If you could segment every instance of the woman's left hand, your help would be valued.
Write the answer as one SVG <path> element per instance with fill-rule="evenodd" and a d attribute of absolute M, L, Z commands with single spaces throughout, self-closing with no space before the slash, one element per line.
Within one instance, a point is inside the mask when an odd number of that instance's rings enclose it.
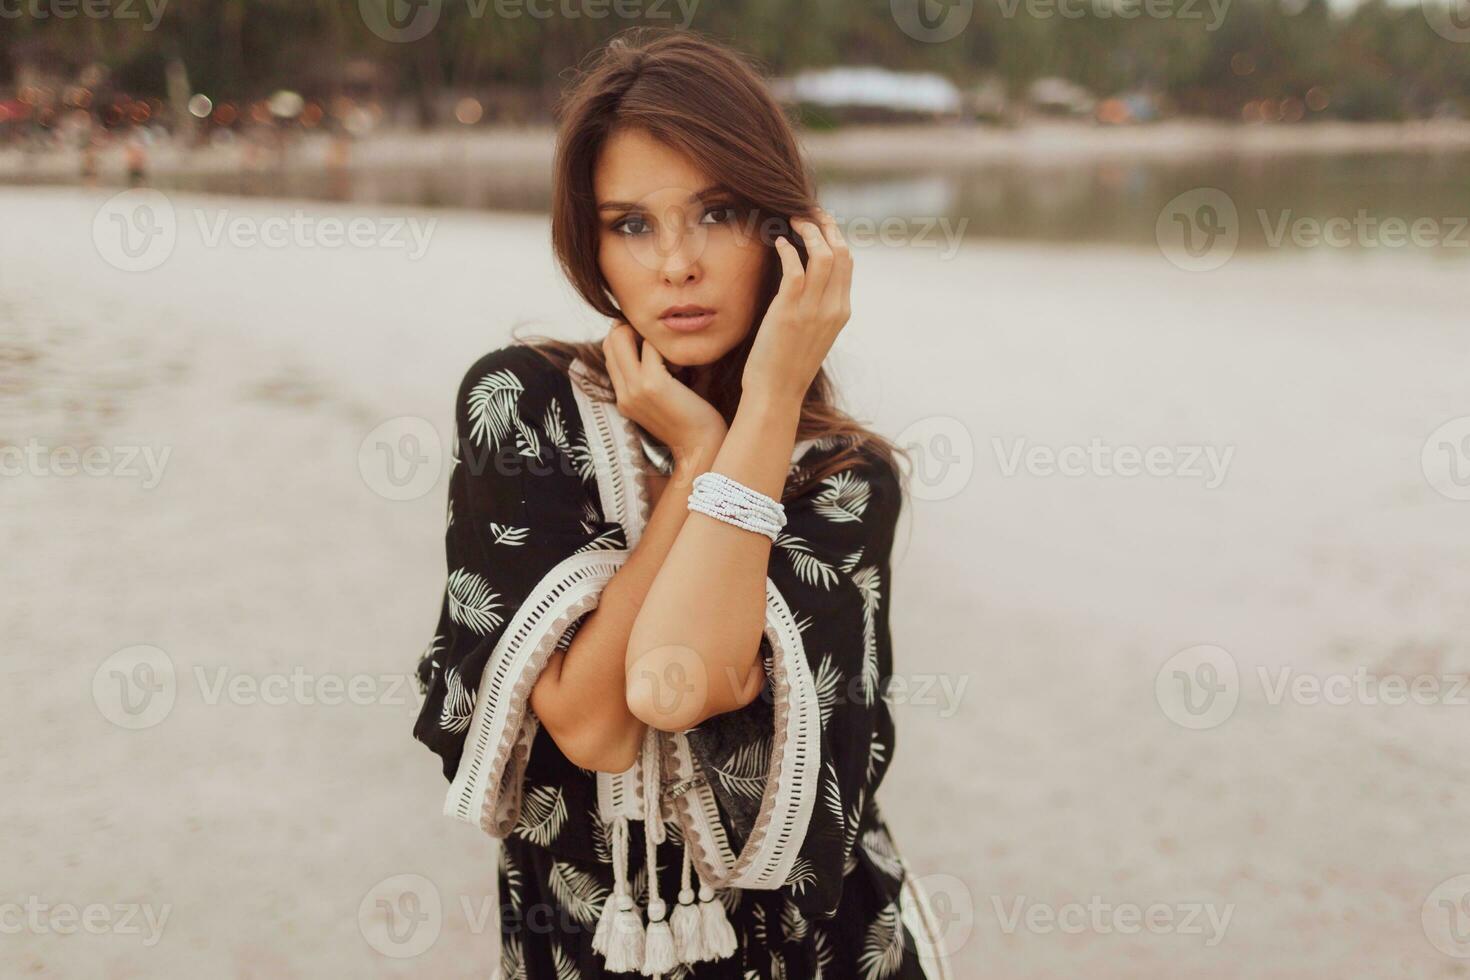
<path fill-rule="evenodd" d="M 744 367 L 742 380 L 743 392 L 793 401 L 800 404 L 842 328 L 850 318 L 850 291 L 853 259 L 832 215 L 820 208 L 816 216 L 820 224 L 805 217 L 794 217 L 790 223 L 806 245 L 809 258 L 804 270 L 794 245 L 782 237 L 776 245 L 783 269 L 781 286 L 763 318 Z"/>

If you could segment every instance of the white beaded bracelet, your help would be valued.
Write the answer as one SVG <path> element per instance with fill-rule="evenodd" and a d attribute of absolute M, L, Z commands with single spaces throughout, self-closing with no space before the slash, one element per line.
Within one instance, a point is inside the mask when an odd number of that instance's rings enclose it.
<path fill-rule="evenodd" d="M 778 501 L 736 481 L 724 474 L 708 470 L 694 478 L 688 508 L 745 529 L 764 534 L 774 541 L 787 521 L 784 508 Z"/>

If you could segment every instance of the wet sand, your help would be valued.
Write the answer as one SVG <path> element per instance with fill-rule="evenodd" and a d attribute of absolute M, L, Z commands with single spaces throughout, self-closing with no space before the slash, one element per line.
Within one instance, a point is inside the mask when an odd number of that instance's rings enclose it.
<path fill-rule="evenodd" d="M 957 977 L 1267 978 L 1451 976 L 1460 964 L 1432 943 L 1422 918 L 1439 883 L 1470 870 L 1464 706 L 1273 701 L 1259 674 L 1451 676 L 1469 670 L 1470 505 L 1434 491 L 1420 466 L 1426 439 L 1445 420 L 1469 414 L 1462 264 L 1339 254 L 1237 256 L 1216 272 L 1187 274 L 1152 250 L 1019 247 L 970 243 L 946 261 L 932 250 L 871 247 L 859 253 L 853 318 L 830 361 L 850 409 L 886 434 L 947 432 L 958 469 L 910 499 L 899 533 L 893 587 L 896 670 L 906 681 L 892 771 L 878 794 L 901 851 L 949 917 Z M 122 272 L 93 243 L 94 218 L 109 192 L 3 189 L 0 204 L 0 445 L 106 447 L 104 475 L 37 472 L 0 479 L 6 735 L 0 753 L 6 901 L 133 908 L 131 922 L 100 935 L 30 927 L 0 943 L 5 976 L 193 977 L 490 976 L 495 957 L 494 841 L 439 814 L 445 786 L 435 757 L 410 738 L 417 697 L 404 680 L 431 634 L 443 585 L 443 475 L 409 500 L 358 454 L 384 420 L 416 416 L 447 439 L 455 386 L 466 367 L 525 318 L 564 337 L 599 331 L 552 268 L 545 218 L 177 196 L 178 243 L 156 269 Z M 435 220 L 421 258 L 400 249 L 207 244 L 190 213 L 254 223 L 302 208 L 310 217 Z M 1201 459 L 1169 476 L 1061 475 L 1037 465 L 1006 475 L 1014 452 L 1086 446 L 1096 437 L 1109 447 L 1209 447 L 1230 461 L 1214 487 Z M 385 957 L 365 937 L 358 909 L 394 875 L 423 875 L 444 903 L 440 933 L 417 957 Z M 1200 730 L 1155 685 L 1171 657 L 1203 643 L 1226 649 L 1241 678 L 1233 714 Z M 136 731 L 107 699 L 118 653 L 140 644 L 163 650 L 177 674 L 171 711 Z M 1047 928 L 1045 914 L 1086 906 L 1171 909 L 1176 928 Z M 363 680 L 369 703 L 338 703 L 321 687 L 269 704 L 267 693 L 294 676 Z M 167 917 L 150 944 L 145 912 Z"/>

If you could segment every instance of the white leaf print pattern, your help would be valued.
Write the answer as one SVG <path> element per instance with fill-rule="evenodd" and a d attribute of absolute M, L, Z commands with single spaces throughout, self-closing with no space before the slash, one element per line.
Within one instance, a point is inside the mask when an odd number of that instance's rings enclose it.
<path fill-rule="evenodd" d="M 765 908 L 761 905 L 755 905 L 751 907 L 752 924 L 752 937 L 756 945 L 765 946 L 769 944 L 769 938 L 767 934 L 765 914 Z"/>
<path fill-rule="evenodd" d="M 441 730 L 455 734 L 462 732 L 467 729 L 473 713 L 474 695 L 464 686 L 458 672 L 451 667 L 445 674 L 446 691 L 438 723 Z"/>
<path fill-rule="evenodd" d="M 499 596 L 479 574 L 460 567 L 448 577 L 449 613 L 452 620 L 483 635 L 488 635 L 500 626 L 504 619 L 494 611 L 500 604 L 495 601 Z"/>
<path fill-rule="evenodd" d="M 541 787 L 531 788 L 524 798 L 520 815 L 514 829 L 521 837 L 546 848 L 557 838 L 567 817 L 566 805 L 559 787 Z"/>
<path fill-rule="evenodd" d="M 500 980 L 527 980 L 522 946 L 519 940 L 513 935 L 503 935 L 501 944 L 499 969 L 495 975 Z"/>
<path fill-rule="evenodd" d="M 574 960 L 565 953 L 561 946 L 553 942 L 552 946 L 553 956 L 553 962 L 557 980 L 580 980 L 580 972 Z"/>
<path fill-rule="evenodd" d="M 592 834 L 594 853 L 598 862 L 602 864 L 612 864 L 612 858 L 611 839 L 609 829 L 600 818 L 595 809 L 590 811 L 590 823 Z"/>
<path fill-rule="evenodd" d="M 618 539 L 620 532 L 619 528 L 611 528 L 598 535 L 586 544 L 577 549 L 574 553 L 617 550 L 622 547 Z"/>
<path fill-rule="evenodd" d="M 529 530 L 528 528 L 499 524 L 492 522 L 488 525 L 493 538 L 493 544 L 517 547 L 525 543 Z"/>
<path fill-rule="evenodd" d="M 828 759 L 825 764 L 824 782 L 825 786 L 824 802 L 839 827 L 844 826 L 845 813 L 836 771 L 832 760 Z"/>
<path fill-rule="evenodd" d="M 862 951 L 858 959 L 864 980 L 882 980 L 895 974 L 902 963 L 904 949 L 897 904 L 890 902 L 866 929 Z"/>
<path fill-rule="evenodd" d="M 760 800 L 769 771 L 769 762 L 772 743 L 770 739 L 760 738 L 748 743 L 740 748 L 721 765 L 712 765 L 721 782 L 733 795 Z"/>
<path fill-rule="evenodd" d="M 517 454 L 524 457 L 539 459 L 541 450 L 537 432 L 517 417 L 515 421 Z"/>
<path fill-rule="evenodd" d="M 603 904 L 609 893 L 609 889 L 603 887 L 593 875 L 575 868 L 566 862 L 554 860 L 548 876 L 548 885 L 553 895 L 561 906 L 578 921 L 586 925 L 596 926 Z"/>
<path fill-rule="evenodd" d="M 859 571 L 852 579 L 863 595 L 864 639 L 863 689 L 865 704 L 870 706 L 880 682 L 876 633 L 876 617 L 881 601 L 881 575 L 877 566 L 870 566 Z"/>
<path fill-rule="evenodd" d="M 831 941 L 824 929 L 819 925 L 813 929 L 813 945 L 815 950 L 818 972 L 813 980 L 821 980 L 824 971 L 832 966 L 835 959 L 835 954 L 832 949 Z"/>
<path fill-rule="evenodd" d="M 895 881 L 902 881 L 904 869 L 902 862 L 890 838 L 880 826 L 875 826 L 863 834 L 862 847 L 872 863 L 883 873 Z"/>
<path fill-rule="evenodd" d="M 803 893 L 806 886 L 815 882 L 816 878 L 815 871 L 810 861 L 806 858 L 798 858 L 795 862 L 783 885 L 790 886 L 797 895 Z"/>
<path fill-rule="evenodd" d="M 499 451 L 501 442 L 510 436 L 519 424 L 517 410 L 524 388 L 518 377 L 508 369 L 488 373 L 475 384 L 467 398 L 467 409 L 471 424 L 471 436 L 495 452 Z"/>
<path fill-rule="evenodd" d="M 854 474 L 851 470 L 845 470 L 827 477 L 823 482 L 824 489 L 815 497 L 814 510 L 836 524 L 859 521 L 869 501 L 871 489 L 868 483 Z"/>
<path fill-rule="evenodd" d="M 825 654 L 819 664 L 814 684 L 819 704 L 822 728 L 825 730 L 828 726 L 831 714 L 834 708 L 842 674 L 835 664 L 831 654 Z"/>
<path fill-rule="evenodd" d="M 814 553 L 810 544 L 804 539 L 795 535 L 780 533 L 774 544 L 783 550 L 791 563 L 793 569 L 801 580 L 809 585 L 829 590 L 839 581 L 838 572 Z"/>
<path fill-rule="evenodd" d="M 878 766 L 886 757 L 886 745 L 880 740 L 875 738 L 871 741 L 867 771 L 867 779 L 871 783 L 876 774 Z"/>
<path fill-rule="evenodd" d="M 501 873 L 504 877 L 510 905 L 512 911 L 519 915 L 523 904 L 522 889 L 523 883 L 521 871 L 514 862 L 507 849 L 502 844 L 499 848 Z"/>
<path fill-rule="evenodd" d="M 548 437 L 552 443 L 564 452 L 569 452 L 569 447 L 564 419 L 560 404 L 554 397 L 548 402 L 543 419 L 543 427 Z"/>
<path fill-rule="evenodd" d="M 865 788 L 860 787 L 856 799 L 847 814 L 845 820 L 844 851 L 844 876 L 851 873 L 855 868 L 857 864 L 854 846 L 857 840 L 858 832 L 861 823 L 865 793 Z"/>
<path fill-rule="evenodd" d="M 783 931 L 787 938 L 793 940 L 803 940 L 808 934 L 808 923 L 795 903 L 787 896 L 783 896 L 783 904 L 781 916 Z"/>

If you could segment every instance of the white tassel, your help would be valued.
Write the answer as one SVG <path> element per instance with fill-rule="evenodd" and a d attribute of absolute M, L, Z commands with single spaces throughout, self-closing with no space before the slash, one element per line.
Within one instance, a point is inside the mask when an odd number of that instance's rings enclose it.
<path fill-rule="evenodd" d="M 606 957 L 606 968 L 611 972 L 634 972 L 639 970 L 644 956 L 645 936 L 641 917 L 630 894 L 624 893 L 619 898 L 619 907 L 610 939 L 610 947 Z"/>
<path fill-rule="evenodd" d="M 601 954 L 606 955 L 608 947 L 608 938 L 611 934 L 614 919 L 618 908 L 617 899 L 619 893 L 616 886 L 609 894 L 602 908 L 591 943 L 593 950 Z"/>
<path fill-rule="evenodd" d="M 714 890 L 701 881 L 701 887 L 699 891 L 702 934 L 708 960 L 721 959 L 732 956 L 738 946 L 733 927 L 726 918 L 723 903 L 716 898 Z"/>
<path fill-rule="evenodd" d="M 645 778 L 645 815 L 644 826 L 646 871 L 649 884 L 649 899 L 647 908 L 649 919 L 641 971 L 646 976 L 657 976 L 671 971 L 677 964 L 673 937 L 670 925 L 666 920 L 667 908 L 659 896 L 656 853 L 656 845 L 664 840 L 664 829 L 662 821 L 658 733 L 650 727 L 644 742 L 643 770 Z"/>
<path fill-rule="evenodd" d="M 678 897 L 678 903 L 670 917 L 670 922 L 677 956 L 681 963 L 693 964 L 708 958 L 704 945 L 699 908 L 695 901 L 696 894 L 691 887 L 690 875 L 692 863 L 689 843 L 686 838 L 681 876 L 681 890 Z"/>
<path fill-rule="evenodd" d="M 653 976 L 672 971 L 677 964 L 674 940 L 670 925 L 665 919 L 666 907 L 662 900 L 655 898 L 650 900 L 648 908 L 649 920 L 644 956 L 641 971 L 644 975 Z"/>
<path fill-rule="evenodd" d="M 626 817 L 619 815 L 613 823 L 613 842 L 614 890 L 604 905 L 592 943 L 594 950 L 603 953 L 608 972 L 631 972 L 639 970 L 643 959 L 645 940 L 643 925 L 627 881 L 628 826 Z"/>

